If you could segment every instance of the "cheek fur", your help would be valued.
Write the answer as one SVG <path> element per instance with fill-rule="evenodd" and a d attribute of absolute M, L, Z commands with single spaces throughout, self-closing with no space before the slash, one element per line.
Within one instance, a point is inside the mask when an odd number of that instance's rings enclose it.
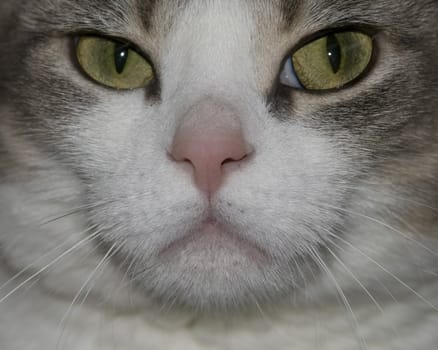
<path fill-rule="evenodd" d="M 9 45 L 19 53 L 18 65 L 1 56 L 2 75 L 1 89 L 13 97 L 5 102 L 13 112 L 6 113 L 0 130 L 13 133 L 13 139 L 3 136 L 0 155 L 22 173 L 41 166 L 43 170 L 24 192 L 37 202 L 25 207 L 36 216 L 46 216 L 58 198 L 40 195 L 51 186 L 44 179 L 52 166 L 67 181 L 53 180 L 61 187 L 71 187 L 75 205 L 86 205 L 85 214 L 72 226 L 66 225 L 62 237 L 79 227 L 98 227 L 101 231 L 99 247 L 119 247 L 108 280 L 119 281 L 120 273 L 139 277 L 139 291 L 148 297 L 175 301 L 185 306 L 222 309 L 250 304 L 247 294 L 257 301 L 269 302 L 300 293 L 308 295 L 314 290 L 327 295 L 336 293 L 328 271 L 348 290 L 357 288 L 343 265 L 351 266 L 352 274 L 372 285 L 367 276 L 383 276 L 380 260 L 403 276 L 415 279 L 414 261 L 400 253 L 410 238 L 417 243 L 411 247 L 421 264 L 432 266 L 430 252 L 425 252 L 420 234 L 413 237 L 398 228 L 407 216 L 416 230 L 434 237 L 434 215 L 428 210 L 435 207 L 436 175 L 434 119 L 437 100 L 433 93 L 437 75 L 430 43 L 436 35 L 432 24 L 435 12 L 422 13 L 427 4 L 409 8 L 415 21 L 405 25 L 407 9 L 382 2 L 357 4 L 309 2 L 303 7 L 258 1 L 256 5 L 215 1 L 207 3 L 192 1 L 176 11 L 170 1 L 157 5 L 144 1 L 133 9 L 134 1 L 100 4 L 80 1 L 73 4 L 60 1 L 53 14 L 53 23 L 47 23 L 43 4 L 23 16 L 27 31 Z M 376 23 L 374 16 L 381 14 L 380 54 L 384 58 L 367 79 L 348 89 L 325 95 L 284 90 L 276 96 L 282 103 L 275 103 L 268 94 L 286 50 L 305 36 L 328 26 L 321 19 L 345 20 L 345 8 L 365 23 Z M 243 139 L 252 146 L 252 155 L 243 167 L 235 166 L 215 194 L 207 197 L 195 182 L 192 169 L 169 157 L 176 137 L 190 111 L 208 98 L 221 100 L 235 112 Z M 160 79 L 161 95 L 153 101 L 145 91 L 110 91 L 84 78 L 71 59 L 71 46 L 64 35 L 90 29 L 90 22 L 104 31 L 127 37 L 153 56 Z M 5 204 L 8 214 L 21 205 L 20 186 L 2 190 L 14 205 Z M 20 252 L 32 251 L 33 243 L 19 235 L 20 247 L 11 259 L 21 268 Z M 53 237 L 44 230 L 35 235 L 40 251 Z M 176 242 L 185 248 L 173 254 L 160 254 Z M 103 255 L 92 243 L 92 264 Z M 415 201 L 388 201 L 385 196 L 401 196 Z M 30 162 L 27 148 L 43 153 Z M 31 225 L 19 222 L 20 232 L 33 232 Z M 14 237 L 4 234 L 5 246 L 14 245 Z M 250 263 L 257 251 L 263 251 L 263 259 Z M 210 232 L 214 225 L 223 227 L 218 236 Z M 216 115 L 224 124 L 223 111 L 219 107 Z M 206 123 L 212 139 L 216 127 Z M 7 178 L 17 175 L 6 166 Z M 221 245 L 220 237 L 229 235 L 230 239 Z M 202 111 L 198 117 L 202 119 L 212 111 Z M 214 238 L 198 237 L 205 231 Z M 142 20 L 130 18 L 139 12 Z M 50 38 L 51 33 L 59 33 L 59 38 Z M 68 21 L 63 13 L 73 14 Z M 51 166 L 42 166 L 48 158 Z M 210 225 L 208 230 L 198 229 Z"/>
<path fill-rule="evenodd" d="M 115 242 L 122 246 L 120 254 L 137 262 L 137 269 L 160 262 L 161 268 L 143 275 L 145 289 L 153 295 L 162 297 L 170 285 L 179 285 L 179 303 L 189 305 L 195 300 L 225 305 L 228 298 L 235 304 L 246 303 L 238 297 L 240 288 L 248 289 L 262 298 L 274 298 L 279 292 L 273 293 L 266 288 L 266 277 L 276 284 L 281 294 L 294 289 L 301 283 L 296 270 L 290 266 L 297 259 L 309 259 L 309 254 L 325 244 L 324 230 L 331 232 L 343 222 L 343 215 L 333 212 L 333 207 L 341 206 L 348 194 L 342 185 L 352 179 L 348 157 L 322 133 L 294 123 L 281 123 L 272 118 L 256 99 L 250 105 L 260 105 L 258 111 L 260 120 L 272 119 L 259 126 L 253 119 L 252 128 L 245 132 L 248 141 L 254 148 L 254 156 L 238 171 L 228 174 L 222 186 L 210 200 L 196 186 L 193 174 L 168 156 L 166 147 L 174 134 L 180 115 L 174 114 L 175 122 L 163 124 L 155 122 L 162 118 L 159 108 L 146 107 L 141 101 L 140 95 L 132 94 L 130 108 L 126 108 L 116 99 L 95 108 L 93 113 L 83 116 L 80 123 L 86 123 L 87 128 L 79 127 L 70 133 L 75 152 L 75 163 L 85 173 L 88 186 L 87 197 L 90 204 L 103 203 L 100 207 L 90 210 L 93 223 L 99 226 L 116 227 L 105 232 L 104 240 L 111 244 Z M 188 253 L 176 259 L 164 262 L 160 260 L 160 251 L 182 239 L 208 215 L 213 215 L 241 238 L 260 248 L 269 258 L 269 263 L 250 265 L 234 251 L 200 255 Z M 228 286 L 229 293 L 215 293 L 208 297 L 219 285 L 208 290 L 192 287 L 206 279 L 213 284 L 213 278 Z M 223 265 L 213 273 L 208 269 L 201 273 L 199 281 L 192 273 L 208 263 L 209 258 Z M 238 280 L 226 277 L 232 270 L 236 276 L 250 272 L 251 279 Z M 247 126 L 249 117 L 242 112 L 239 116 Z M 279 271 L 288 278 L 278 280 Z M 156 285 L 155 290 L 145 286 Z M 177 271 L 185 278 L 179 279 Z M 188 281 L 194 284 L 189 289 Z M 241 269 L 235 270 L 236 263 Z M 139 271 L 129 271 L 135 275 Z"/>

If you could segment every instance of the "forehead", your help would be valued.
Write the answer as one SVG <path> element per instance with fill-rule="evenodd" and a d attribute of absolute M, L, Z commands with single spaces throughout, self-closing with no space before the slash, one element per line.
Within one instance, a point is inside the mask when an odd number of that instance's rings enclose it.
<path fill-rule="evenodd" d="M 186 21 L 183 26 L 189 26 L 203 15 L 203 10 L 214 8 L 216 12 L 222 9 L 236 9 L 236 11 L 227 11 L 229 15 L 241 16 L 243 9 L 246 17 L 256 24 L 254 28 L 261 32 L 266 28 L 289 32 L 298 27 L 305 28 L 309 31 L 345 25 L 363 24 L 375 26 L 396 31 L 410 31 L 414 28 L 418 28 L 418 19 L 433 18 L 437 15 L 438 4 L 436 0 L 399 1 L 393 0 L 240 0 L 80 0 L 42 0 L 38 2 L 23 0 L 29 2 L 24 15 L 26 24 L 36 31 L 56 31 L 67 32 L 84 30 L 99 31 L 109 34 L 123 34 L 135 25 L 148 33 L 158 36 L 166 33 L 182 20 Z M 192 17 L 186 15 L 191 12 Z"/>
<path fill-rule="evenodd" d="M 172 27 L 181 17 L 184 12 L 189 9 L 199 14 L 203 9 L 214 7 L 219 8 L 219 3 L 224 8 L 244 8 L 255 18 L 261 20 L 268 17 L 281 22 L 288 19 L 295 10 L 298 3 L 298 0 L 253 0 L 249 1 L 229 0 L 112 0 L 42 0 L 36 4 L 29 1 L 31 5 L 23 7 L 27 10 L 24 15 L 28 20 L 26 24 L 33 24 L 36 20 L 41 29 L 48 29 L 69 30 L 73 27 L 78 28 L 102 29 L 114 31 L 121 27 L 134 23 L 140 24 L 149 31 L 157 31 Z"/>

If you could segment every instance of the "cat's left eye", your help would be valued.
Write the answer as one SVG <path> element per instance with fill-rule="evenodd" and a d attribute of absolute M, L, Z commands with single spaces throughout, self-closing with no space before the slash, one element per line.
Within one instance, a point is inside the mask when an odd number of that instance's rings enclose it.
<path fill-rule="evenodd" d="M 294 88 L 299 89 L 318 91 L 337 89 L 341 88 L 359 78 L 367 69 L 371 62 L 373 54 L 373 39 L 364 33 L 352 31 L 345 31 L 327 35 L 313 41 L 300 48 L 287 59 L 280 77 L 280 82 L 284 85 Z"/>
<path fill-rule="evenodd" d="M 97 82 L 111 88 L 118 89 L 134 89 L 144 87 L 150 84 L 154 79 L 154 71 L 150 62 L 138 53 L 128 44 L 101 37 L 93 36 L 83 36 L 78 39 L 76 50 L 76 54 L 79 64 L 88 76 Z"/>

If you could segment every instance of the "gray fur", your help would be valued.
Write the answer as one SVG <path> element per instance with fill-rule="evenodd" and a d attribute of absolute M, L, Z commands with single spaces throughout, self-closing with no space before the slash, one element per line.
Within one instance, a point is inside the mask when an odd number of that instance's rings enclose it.
<path fill-rule="evenodd" d="M 102 258 L 113 244 L 120 246 L 111 263 L 111 272 L 135 278 L 134 293 L 161 306 L 165 304 L 186 312 L 230 314 L 270 306 L 291 305 L 290 299 L 322 301 L 340 291 L 326 286 L 331 280 L 312 254 L 320 254 L 350 297 L 363 293 L 360 285 L 343 271 L 333 252 L 349 261 L 351 271 L 371 293 L 387 298 L 386 287 L 397 297 L 407 290 L 347 245 L 359 245 L 376 260 L 388 258 L 389 269 L 408 285 L 425 286 L 437 284 L 438 152 L 438 2 L 434 0 L 401 1 L 335 0 L 228 1 L 117 0 L 47 0 L 35 1 L 3 2 L 0 7 L 0 208 L 5 225 L 0 228 L 0 254 L 14 273 L 26 265 L 17 248 L 26 241 L 21 232 L 48 218 L 28 211 L 48 203 L 62 203 L 62 208 L 80 208 L 77 220 L 85 227 L 97 227 L 105 233 L 99 238 L 96 258 Z M 255 159 L 243 171 L 249 182 L 239 177 L 215 203 L 222 217 L 239 212 L 238 227 L 259 242 L 275 262 L 272 267 L 242 268 L 228 275 L 210 267 L 194 268 L 189 257 L 182 254 L 170 266 L 160 265 L 154 255 L 159 246 L 170 244 L 206 204 L 189 189 L 191 183 L 181 174 L 181 182 L 173 182 L 179 171 L 166 160 L 166 147 L 193 94 L 225 101 L 242 112 L 242 120 L 257 147 Z M 359 82 L 338 91 L 315 93 L 293 90 L 277 83 L 284 57 L 322 30 L 346 27 L 358 28 L 373 35 L 377 49 L 371 69 Z M 201 70 L 198 78 L 183 79 L 195 70 L 203 33 L 183 45 L 180 53 L 169 43 L 194 22 L 205 15 L 211 5 L 226 10 L 227 4 L 245 13 L 253 24 L 241 53 L 252 58 L 252 75 L 244 82 L 230 81 L 229 91 L 213 86 L 200 94 L 195 83 L 209 81 Z M 74 35 L 89 32 L 129 40 L 151 59 L 158 76 L 157 84 L 134 97 L 135 92 L 118 92 L 99 86 L 85 77 L 74 58 Z M 120 277 L 96 286 L 97 298 L 120 282 Z M 167 63 L 173 57 L 184 63 L 169 74 Z M 54 280 L 42 285 L 68 297 L 70 290 L 56 290 Z M 247 68 L 244 62 L 229 69 L 237 76 Z M 231 42 L 219 43 L 225 53 L 236 49 Z M 45 235 L 31 230 L 27 234 L 33 238 Z M 15 202 L 11 198 L 25 199 L 21 209 Z M 335 244 L 327 231 L 340 238 Z M 61 211 L 53 213 L 52 217 L 67 215 Z M 183 86 L 172 80 L 181 77 Z M 25 217 L 12 218 L 19 211 Z M 438 325 L 436 313 L 431 322 Z M 173 221 L 175 212 L 182 217 Z M 137 114 L 140 104 L 145 110 Z"/>

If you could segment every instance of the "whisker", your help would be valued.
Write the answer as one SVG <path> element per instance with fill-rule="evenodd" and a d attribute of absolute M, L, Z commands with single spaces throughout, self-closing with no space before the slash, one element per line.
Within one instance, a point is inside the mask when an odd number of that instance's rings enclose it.
<path fill-rule="evenodd" d="M 46 265 L 26 279 L 0 299 L 0 304 L 20 289 L 25 285 L 41 274 L 49 269 L 65 257 L 72 253 L 75 250 L 85 243 L 90 241 L 98 237 L 102 233 L 102 229 L 94 233 L 90 236 L 83 239 L 70 248 Z"/>
<path fill-rule="evenodd" d="M 292 259 L 300 277 L 303 282 L 304 286 L 303 287 L 299 287 L 300 289 L 305 290 L 307 289 L 307 281 L 305 277 L 304 273 L 301 267 L 298 263 L 294 255 L 292 255 Z"/>
<path fill-rule="evenodd" d="M 414 200 L 410 198 L 401 196 L 400 195 L 396 195 L 387 191 L 384 194 L 385 196 L 396 200 L 405 202 L 413 204 L 433 211 L 438 212 L 438 208 L 430 205 L 426 203 Z M 347 189 L 358 191 L 358 187 L 351 186 L 347 186 L 343 184 L 342 183 L 342 188 Z M 367 192 L 368 191 L 374 190 L 376 194 L 382 195 L 382 191 L 375 190 L 372 188 L 367 188 Z M 380 186 L 381 184 L 382 183 L 373 184 L 375 183 L 364 183 L 366 184 Z M 373 201 L 378 202 L 380 202 L 374 199 L 372 199 Z"/>
<path fill-rule="evenodd" d="M 389 289 L 381 280 L 377 278 L 373 278 L 373 280 L 377 282 L 389 296 L 396 304 L 400 304 L 400 303 L 393 293 L 389 290 Z"/>
<path fill-rule="evenodd" d="M 177 297 L 175 295 L 167 297 L 167 300 L 164 301 L 162 305 L 159 309 L 159 314 L 163 314 L 167 315 L 171 312 L 177 301 Z M 170 304 L 169 302 L 170 299 Z"/>
<path fill-rule="evenodd" d="M 123 260 L 120 265 L 122 267 L 124 267 L 128 260 L 132 260 L 131 261 L 130 265 L 126 268 L 122 278 L 120 282 L 120 284 L 117 288 L 112 290 L 110 294 L 104 298 L 104 300 L 100 303 L 98 304 L 100 305 L 104 304 L 111 300 L 114 294 L 118 292 L 122 289 L 121 286 L 125 285 L 128 275 L 129 271 L 129 267 L 133 262 L 134 259 L 127 255 Z M 128 292 L 129 294 L 129 290 L 128 288 Z"/>
<path fill-rule="evenodd" d="M 382 265 L 375 260 L 369 256 L 359 248 L 358 248 L 349 242 L 335 235 L 333 236 L 349 246 L 361 255 L 367 259 L 378 267 L 399 283 L 416 296 L 427 305 L 433 309 L 434 311 L 438 312 L 438 307 L 434 305 L 422 295 L 390 271 Z"/>
<path fill-rule="evenodd" d="M 345 263 L 340 259 L 338 255 L 331 250 L 327 245 L 326 248 L 329 252 L 356 282 L 362 288 L 369 298 L 370 298 L 377 308 L 382 316 L 383 317 L 385 316 L 385 312 L 383 308 L 373 295 L 357 277 L 352 271 L 351 269 L 347 267 Z M 328 242 L 333 245 L 338 249 L 342 251 L 342 250 L 346 250 L 332 240 Z M 392 331 L 397 337 L 399 334 L 395 328 L 391 327 Z M 331 236 L 335 236 L 334 234 L 327 230 L 326 230 L 329 234 Z M 394 298 L 391 292 L 390 295 Z M 385 289 L 389 292 L 386 288 L 385 286 Z"/>
<path fill-rule="evenodd" d="M 50 255 L 56 251 L 70 244 L 70 240 L 73 240 L 70 236 L 69 239 L 55 247 L 51 249 L 47 252 L 38 258 L 32 263 L 28 265 L 22 269 L 9 279 L 0 286 L 0 291 L 19 278 L 29 270 L 31 269 Z M 97 227 L 90 227 L 83 231 L 78 234 L 80 236 L 87 234 L 91 231 L 95 229 Z"/>
<path fill-rule="evenodd" d="M 124 282 L 119 285 L 112 293 L 113 294 L 117 293 L 121 290 L 130 286 L 143 278 L 144 278 L 144 273 L 158 265 L 158 263 L 155 263 L 142 269 L 141 271 L 135 273 L 134 276 L 129 278 L 129 280 L 126 280 L 126 278 L 123 278 Z M 133 265 L 139 263 L 133 257 L 129 266 L 126 270 L 124 275 L 126 276 L 131 273 L 132 273 L 132 267 Z M 110 300 L 110 296 L 108 296 L 102 300 L 98 305 L 102 305 L 106 303 Z"/>
<path fill-rule="evenodd" d="M 57 221 L 68 217 L 82 212 L 86 210 L 98 208 L 99 207 L 107 204 L 111 202 L 109 201 L 102 201 L 102 202 L 85 205 L 75 208 L 69 211 L 58 216 L 46 219 L 39 223 L 38 226 L 44 226 L 53 223 Z"/>
<path fill-rule="evenodd" d="M 270 319 L 263 309 L 255 296 L 251 295 L 251 299 L 255 306 L 256 306 L 257 310 L 261 316 L 268 326 L 271 326 L 275 324 Z M 278 327 L 272 327 L 271 330 L 280 337 L 287 340 L 288 342 L 290 339 L 290 334 L 288 334 L 285 330 L 277 328 Z"/>
<path fill-rule="evenodd" d="M 251 295 L 251 299 L 254 304 L 256 307 L 262 318 L 266 323 L 269 326 L 273 325 L 273 323 L 266 314 L 255 296 Z M 284 330 L 281 330 L 276 327 L 272 327 L 272 330 L 279 336 L 287 340 L 291 339 L 290 338 L 290 334 L 289 336 Z"/>
<path fill-rule="evenodd" d="M 118 252 L 121 248 L 120 246 L 118 249 L 111 253 L 111 254 L 102 265 L 100 270 L 98 274 L 95 275 L 95 280 L 93 284 L 88 287 L 87 288 L 86 292 L 80 304 L 79 305 L 78 309 L 80 309 L 83 305 L 91 292 L 97 281 L 101 276 L 111 261 L 111 260 Z M 79 292 L 78 295 L 83 293 Z M 99 268 L 95 269 L 98 270 L 98 269 Z"/>
<path fill-rule="evenodd" d="M 90 274 L 79 290 L 76 294 L 59 324 L 57 333 L 59 334 L 56 349 L 59 349 L 62 344 L 61 344 L 67 323 L 66 322 L 74 306 L 80 297 L 87 286 L 95 276 L 95 275 L 99 270 L 112 255 L 113 257 L 113 251 L 117 244 L 113 244 L 108 250 L 107 252 Z M 88 297 L 88 291 L 86 295 Z"/>
<path fill-rule="evenodd" d="M 357 277 L 346 265 L 338 256 L 337 254 L 333 252 L 333 250 L 329 248 L 331 247 L 325 246 L 325 248 L 345 270 L 365 292 L 372 301 L 376 306 L 382 315 L 384 314 L 384 311 L 382 307 L 371 293 Z M 339 249 L 343 249 L 341 247 L 331 240 L 329 242 Z"/>
<path fill-rule="evenodd" d="M 358 341 L 358 344 L 361 350 L 365 350 L 369 348 L 368 347 L 364 339 L 361 335 L 359 331 L 359 325 L 358 320 L 344 292 L 335 277 L 321 257 L 319 253 L 313 248 L 310 248 L 310 255 L 327 274 L 332 281 L 343 304 L 348 312 L 349 317 L 352 321 L 354 326 L 353 330 Z"/>
<path fill-rule="evenodd" d="M 424 244 L 415 239 L 407 234 L 390 225 L 385 222 L 367 215 L 356 212 L 339 207 L 327 204 L 323 204 L 322 206 L 326 206 L 326 207 L 344 212 L 348 214 L 363 218 L 382 226 L 388 229 L 393 232 L 398 234 L 410 242 L 424 249 L 431 254 L 436 257 L 438 257 L 438 253 L 432 250 Z"/>
<path fill-rule="evenodd" d="M 106 268 L 109 264 L 110 263 L 112 258 L 116 255 L 121 248 L 120 246 L 119 248 L 113 251 L 110 256 L 108 256 L 106 260 L 102 265 L 102 267 L 98 275 L 95 275 L 95 282 L 87 288 L 87 290 L 81 302 L 78 307 L 79 309 L 83 306 L 92 290 L 100 276 L 103 274 Z"/>

